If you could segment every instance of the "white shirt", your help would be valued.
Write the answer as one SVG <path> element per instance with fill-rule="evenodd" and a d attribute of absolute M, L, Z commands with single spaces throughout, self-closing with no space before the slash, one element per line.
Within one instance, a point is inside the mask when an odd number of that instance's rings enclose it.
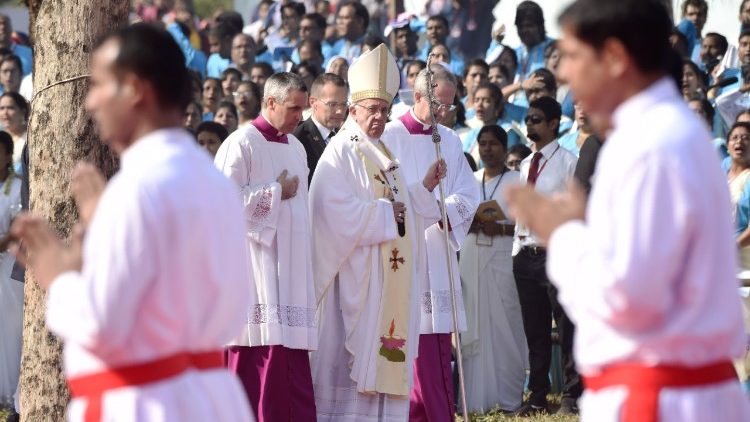
<path fill-rule="evenodd" d="M 559 290 L 559 300 L 576 324 L 575 355 L 582 374 L 591 374 L 603 366 L 619 362 L 699 366 L 741 355 L 746 343 L 739 302 L 737 296 L 736 255 L 727 185 L 705 126 L 685 104 L 670 79 L 665 77 L 619 106 L 613 117 L 614 129 L 602 148 L 597 165 L 597 178 L 588 204 L 586 220 L 569 222 L 554 232 L 549 244 L 547 272 Z"/>
<path fill-rule="evenodd" d="M 320 134 L 326 145 L 329 143 L 330 139 L 328 139 L 329 136 L 331 132 L 332 131 L 317 121 L 313 115 L 311 118 L 312 121 L 318 130 Z"/>
<path fill-rule="evenodd" d="M 566 191 L 568 182 L 573 176 L 577 162 L 577 157 L 560 146 L 556 140 L 543 147 L 540 151 L 543 155 L 539 162 L 539 171 L 535 186 L 537 192 L 547 195 Z M 517 254 L 522 246 L 540 246 L 540 242 L 528 228 L 521 223 L 517 223 L 514 244 L 513 256 Z M 529 171 L 534 152 L 520 163 L 520 179 L 522 183 L 527 183 Z"/>
<path fill-rule="evenodd" d="M 184 129 L 167 129 L 153 132 L 138 140 L 122 154 L 120 171 L 109 182 L 97 206 L 95 215 L 87 230 L 83 251 L 83 269 L 61 274 L 51 286 L 47 299 L 47 327 L 65 342 L 64 361 L 66 376 L 73 377 L 101 371 L 108 368 L 149 361 L 181 352 L 200 352 L 220 349 L 240 330 L 248 301 L 247 268 L 245 264 L 243 234 L 236 228 L 245 226 L 235 187 L 215 169 L 207 155 Z M 246 398 L 235 377 L 225 370 L 188 371 L 171 379 L 143 386 L 116 389 L 104 394 L 103 420 L 119 420 L 192 418 L 196 413 L 214 420 L 250 420 Z M 86 399 L 73 399 L 69 411 L 69 420 L 81 420 Z M 192 400 L 198 393 L 203 400 Z"/>

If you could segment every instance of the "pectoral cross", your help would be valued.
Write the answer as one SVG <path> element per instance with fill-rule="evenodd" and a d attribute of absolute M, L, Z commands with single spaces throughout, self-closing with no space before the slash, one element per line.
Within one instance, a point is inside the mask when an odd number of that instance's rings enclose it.
<path fill-rule="evenodd" d="M 389 260 L 392 264 L 391 268 L 394 272 L 399 270 L 399 264 L 404 264 L 405 262 L 404 258 L 403 257 L 399 257 L 399 251 L 396 247 L 392 251 L 392 256 Z"/>

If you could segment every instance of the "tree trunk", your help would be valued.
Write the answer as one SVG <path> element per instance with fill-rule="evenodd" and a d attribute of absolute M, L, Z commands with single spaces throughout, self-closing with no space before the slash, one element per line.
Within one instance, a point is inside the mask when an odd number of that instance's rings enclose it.
<path fill-rule="evenodd" d="M 34 52 L 34 66 L 33 83 L 35 93 L 28 130 L 29 160 L 30 207 L 33 212 L 47 217 L 58 232 L 66 238 L 78 216 L 69 193 L 68 182 L 75 163 L 81 159 L 95 163 L 109 176 L 116 170 L 117 162 L 110 150 L 99 142 L 90 119 L 83 107 L 88 85 L 87 79 L 80 79 L 43 89 L 55 82 L 88 73 L 89 56 L 96 40 L 108 31 L 126 24 L 129 2 L 120 0 L 26 0 L 30 13 L 30 28 Z M 69 396 L 61 371 L 61 343 L 45 329 L 45 294 L 36 283 L 31 272 L 27 272 L 26 280 L 21 381 L 21 414 L 24 421 L 64 421 L 64 413 Z"/>

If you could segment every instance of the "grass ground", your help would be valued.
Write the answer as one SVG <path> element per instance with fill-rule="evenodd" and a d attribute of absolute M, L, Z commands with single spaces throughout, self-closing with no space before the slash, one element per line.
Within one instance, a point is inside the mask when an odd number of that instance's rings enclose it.
<path fill-rule="evenodd" d="M 578 416 L 562 416 L 546 415 L 530 417 L 516 417 L 504 415 L 497 411 L 493 411 L 483 415 L 474 414 L 470 415 L 471 422 L 546 422 L 550 421 L 555 422 L 578 422 Z M 12 413 L 11 409 L 0 406 L 0 422 L 6 422 Z M 554 403 L 554 398 L 551 398 L 550 402 Z M 463 418 L 457 418 L 457 421 L 461 421 Z"/>

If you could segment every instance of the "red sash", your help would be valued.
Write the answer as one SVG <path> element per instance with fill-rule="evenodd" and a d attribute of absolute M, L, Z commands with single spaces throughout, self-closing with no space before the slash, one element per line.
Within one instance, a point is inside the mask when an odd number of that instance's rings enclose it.
<path fill-rule="evenodd" d="M 115 368 L 111 368 L 97 373 L 69 379 L 68 384 L 74 398 L 87 398 L 87 403 L 84 418 L 84 422 L 101 422 L 101 405 L 102 395 L 107 391 L 123 387 L 144 385 L 168 379 L 176 376 L 189 369 L 205 370 L 223 367 L 223 355 L 221 351 L 213 351 L 201 353 L 180 353 L 148 362 Z"/>
<path fill-rule="evenodd" d="M 700 367 L 665 366 L 647 367 L 637 364 L 627 364 L 615 365 L 604 369 L 601 374 L 591 377 L 584 377 L 584 383 L 587 389 L 595 391 L 614 386 L 624 386 L 628 388 L 628 394 L 622 408 L 621 415 L 621 422 L 655 422 L 659 420 L 658 403 L 659 393 L 662 388 L 683 388 L 707 385 L 728 381 L 737 377 L 735 370 L 730 362 L 726 361 Z"/>

